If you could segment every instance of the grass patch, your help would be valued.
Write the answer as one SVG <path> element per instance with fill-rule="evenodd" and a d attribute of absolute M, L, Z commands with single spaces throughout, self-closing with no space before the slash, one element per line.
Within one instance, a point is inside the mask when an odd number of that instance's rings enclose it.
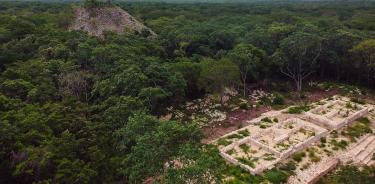
<path fill-rule="evenodd" d="M 333 150 L 345 149 L 348 145 L 348 142 L 344 140 L 338 141 L 336 139 L 332 139 L 330 142 L 330 143 L 333 147 Z"/>
<path fill-rule="evenodd" d="M 292 114 L 300 114 L 309 110 L 310 110 L 311 107 L 307 105 L 302 105 L 304 106 L 295 106 L 288 108 L 287 113 Z"/>
<path fill-rule="evenodd" d="M 280 169 L 287 172 L 292 174 L 293 172 L 296 168 L 296 163 L 294 161 L 291 161 L 287 162 L 287 163 L 280 166 Z"/>
<path fill-rule="evenodd" d="M 243 138 L 243 135 L 239 134 L 233 134 L 229 135 L 225 138 L 230 139 L 238 139 Z"/>
<path fill-rule="evenodd" d="M 241 136 L 246 137 L 250 135 L 250 132 L 246 129 L 244 130 L 238 131 L 238 134 L 243 135 Z"/>
<path fill-rule="evenodd" d="M 273 169 L 271 170 L 270 170 L 266 172 L 265 172 L 264 176 L 267 180 L 273 184 L 277 184 L 286 183 L 287 180 L 289 176 L 290 175 L 286 172 L 282 171 L 278 169 Z"/>
<path fill-rule="evenodd" d="M 232 179 L 229 179 L 223 183 L 228 184 L 246 184 L 244 183 L 258 184 L 264 182 L 265 179 L 262 176 L 258 175 L 255 176 L 251 174 L 247 171 L 243 169 L 238 166 L 230 165 L 228 165 L 225 170 L 223 170 L 222 174 L 229 177 Z M 231 178 L 232 176 L 234 178 Z"/>
<path fill-rule="evenodd" d="M 250 149 L 250 148 L 251 147 L 246 144 L 241 144 L 240 146 L 239 144 L 239 148 L 245 153 L 248 153 Z"/>
<path fill-rule="evenodd" d="M 253 157 L 246 158 L 240 157 L 242 158 L 237 158 L 238 161 L 242 163 L 251 167 L 251 168 L 255 168 L 256 166 L 255 162 L 259 159 L 257 158 L 251 158 Z"/>
<path fill-rule="evenodd" d="M 277 159 L 272 155 L 274 154 L 264 154 L 266 155 L 262 155 L 264 156 L 263 159 L 264 160 L 269 161 Z"/>
<path fill-rule="evenodd" d="M 232 143 L 233 142 L 224 138 L 220 138 L 217 142 L 218 145 L 222 146 L 226 146 Z"/>
<path fill-rule="evenodd" d="M 373 132 L 370 126 L 370 121 L 367 119 L 369 118 L 361 118 L 356 121 L 360 122 L 355 124 L 354 125 L 347 128 L 343 133 L 344 134 L 347 136 L 349 136 L 350 139 L 353 140 L 362 136 L 366 134 L 371 133 Z"/>

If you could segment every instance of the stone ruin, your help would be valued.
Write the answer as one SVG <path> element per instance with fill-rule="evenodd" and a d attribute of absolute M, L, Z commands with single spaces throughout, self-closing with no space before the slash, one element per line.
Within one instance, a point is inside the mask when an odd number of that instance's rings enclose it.
<path fill-rule="evenodd" d="M 312 146 L 322 138 L 327 136 L 331 132 L 342 128 L 349 125 L 357 119 L 368 115 L 370 110 L 367 106 L 355 103 L 344 97 L 336 97 L 313 104 L 314 108 L 302 114 L 288 114 L 286 109 L 279 111 L 273 111 L 263 114 L 258 118 L 249 121 L 250 125 L 228 134 L 222 137 L 221 140 L 226 139 L 230 140 L 227 145 L 219 146 L 221 156 L 230 163 L 237 165 L 253 174 L 259 174 L 268 169 L 275 167 L 275 165 L 289 158 L 295 153 Z M 374 146 L 372 150 L 364 152 L 363 149 L 345 157 L 349 159 L 354 155 L 362 153 L 363 162 L 371 162 L 368 160 L 371 151 L 375 151 L 375 136 L 368 138 L 368 144 L 359 146 L 365 147 L 370 144 Z M 315 168 L 311 169 L 310 177 L 305 180 L 314 181 L 319 176 L 327 172 L 334 166 L 329 167 L 322 162 L 318 173 Z M 340 160 L 336 158 L 331 158 L 331 162 L 336 166 Z M 301 182 L 305 184 L 310 182 Z"/>
<path fill-rule="evenodd" d="M 369 112 L 369 108 L 362 105 L 339 99 L 337 100 L 331 101 L 326 104 L 317 107 L 305 113 L 306 117 L 311 121 L 319 125 L 320 126 L 325 127 L 331 130 L 336 130 L 340 129 L 345 126 L 357 119 L 366 116 Z"/>

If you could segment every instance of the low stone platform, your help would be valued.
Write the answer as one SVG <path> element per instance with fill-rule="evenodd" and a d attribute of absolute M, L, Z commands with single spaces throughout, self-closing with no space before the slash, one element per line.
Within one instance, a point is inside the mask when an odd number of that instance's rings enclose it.
<path fill-rule="evenodd" d="M 310 111 L 300 114 L 288 114 L 288 108 L 278 111 L 273 111 L 262 114 L 260 117 L 247 121 L 251 124 L 232 132 L 213 142 L 219 146 L 220 153 L 223 158 L 232 164 L 237 165 L 253 174 L 259 174 L 266 170 L 274 167 L 279 163 L 286 161 L 296 153 L 317 145 L 316 143 L 323 139 L 327 139 L 338 132 L 349 126 L 359 118 L 368 116 L 374 106 L 367 104 L 358 104 L 345 97 L 335 96 L 310 105 L 313 107 Z M 329 151 L 329 155 L 322 156 L 322 160 L 314 162 L 305 169 L 299 169 L 295 176 L 290 177 L 289 183 L 314 183 L 321 177 L 341 163 L 353 162 L 360 165 L 367 165 L 374 164 L 373 155 L 375 151 L 375 135 L 369 135 L 361 138 L 355 146 L 351 145 L 349 149 L 338 150 L 339 148 Z M 337 141 L 344 141 L 341 138 Z"/>

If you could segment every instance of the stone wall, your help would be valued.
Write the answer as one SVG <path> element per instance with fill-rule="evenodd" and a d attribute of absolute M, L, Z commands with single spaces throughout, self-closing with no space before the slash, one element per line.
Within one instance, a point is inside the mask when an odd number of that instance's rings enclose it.
<path fill-rule="evenodd" d="M 333 129 L 336 130 L 340 129 L 345 126 L 348 125 L 349 125 L 356 120 L 367 115 L 368 115 L 369 111 L 368 112 L 368 108 L 364 108 L 361 110 L 356 112 L 350 116 L 346 118 L 342 121 L 338 123 L 337 124 Z"/>
<path fill-rule="evenodd" d="M 335 127 L 334 122 L 324 116 L 314 114 L 310 112 L 306 112 L 308 113 L 305 113 L 307 120 L 316 124 L 322 127 L 325 127 L 329 129 L 334 129 Z"/>

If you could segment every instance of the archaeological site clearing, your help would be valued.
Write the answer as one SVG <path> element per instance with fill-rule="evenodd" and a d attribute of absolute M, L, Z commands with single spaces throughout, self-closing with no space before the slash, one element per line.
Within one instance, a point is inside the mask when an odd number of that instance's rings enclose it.
<path fill-rule="evenodd" d="M 341 163 L 348 163 L 360 165 L 370 165 L 374 164 L 375 138 L 369 125 L 371 120 L 373 120 L 373 106 L 369 104 L 365 104 L 345 97 L 336 96 L 302 107 L 291 107 L 278 111 L 273 111 L 265 113 L 255 119 L 249 120 L 249 125 L 224 136 L 213 142 L 219 146 L 221 156 L 229 163 L 239 166 L 252 174 L 260 174 L 264 171 L 278 166 L 278 164 L 285 163 L 292 161 L 297 163 L 297 172 L 289 178 L 288 183 L 314 183 L 322 176 L 334 168 Z"/>

